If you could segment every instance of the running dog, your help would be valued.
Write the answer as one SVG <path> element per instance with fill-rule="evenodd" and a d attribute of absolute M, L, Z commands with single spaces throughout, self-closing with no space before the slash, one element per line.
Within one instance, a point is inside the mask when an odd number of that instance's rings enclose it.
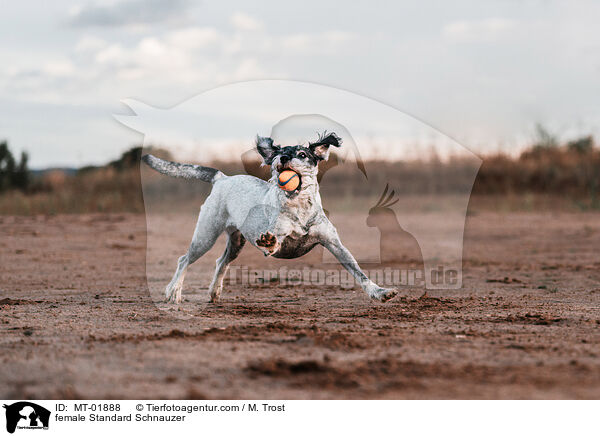
<path fill-rule="evenodd" d="M 304 146 L 300 145 L 288 146 L 275 145 L 271 138 L 257 136 L 256 147 L 263 160 L 263 164 L 271 167 L 272 178 L 267 181 L 248 175 L 228 176 L 216 169 L 195 165 L 172 162 L 147 154 L 142 157 L 142 161 L 158 172 L 168 176 L 190 179 L 198 179 L 213 184 L 212 191 L 201 208 L 193 237 L 187 253 L 179 258 L 175 274 L 166 288 L 166 298 L 168 302 L 179 303 L 186 269 L 212 248 L 219 235 L 226 231 L 228 236 L 226 249 L 216 263 L 216 270 L 209 288 L 211 302 L 215 303 L 219 300 L 224 276 L 229 265 L 239 254 L 247 240 L 267 256 L 290 259 L 304 255 L 318 244 L 324 245 L 353 276 L 370 298 L 384 302 L 394 297 L 398 291 L 379 287 L 362 272 L 358 263 L 341 242 L 336 229 L 326 216 L 322 207 L 317 179 L 318 163 L 328 159 L 331 146 L 340 148 L 342 140 L 334 133 L 323 132 L 316 141 Z M 290 169 L 300 176 L 300 184 L 293 192 L 285 191 L 278 186 L 278 177 L 281 172 Z"/>

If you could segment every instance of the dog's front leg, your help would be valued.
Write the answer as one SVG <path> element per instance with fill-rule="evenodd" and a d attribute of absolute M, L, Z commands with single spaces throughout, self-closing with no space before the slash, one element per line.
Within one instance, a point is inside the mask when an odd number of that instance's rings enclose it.
<path fill-rule="evenodd" d="M 278 241 L 276 236 L 271 232 L 267 231 L 267 232 L 261 234 L 259 238 L 255 242 L 256 246 L 262 251 L 265 256 L 269 256 L 278 250 L 280 245 Z"/>
<path fill-rule="evenodd" d="M 382 288 L 368 278 L 362 271 L 358 263 L 348 249 L 342 243 L 335 228 L 331 227 L 322 238 L 321 244 L 331 252 L 336 258 L 353 276 L 367 294 L 372 298 L 380 301 L 385 302 L 397 295 L 397 290 Z"/>

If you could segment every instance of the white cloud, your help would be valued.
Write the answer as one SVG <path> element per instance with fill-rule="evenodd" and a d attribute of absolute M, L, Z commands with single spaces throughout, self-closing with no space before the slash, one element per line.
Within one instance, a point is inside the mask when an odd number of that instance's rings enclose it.
<path fill-rule="evenodd" d="M 445 25 L 442 30 L 443 37 L 459 42 L 489 42 L 509 33 L 517 25 L 513 20 L 502 18 L 489 18 L 487 19 L 472 21 L 455 21 Z"/>
<path fill-rule="evenodd" d="M 335 31 L 327 31 L 320 33 L 310 33 L 292 34 L 281 39 L 281 48 L 286 51 L 296 54 L 332 54 L 344 47 L 351 48 L 351 45 L 356 39 L 355 35 L 349 32 Z"/>
<path fill-rule="evenodd" d="M 218 43 L 222 36 L 213 28 L 209 27 L 190 27 L 172 32 L 167 35 L 166 39 L 169 44 L 180 48 L 184 48 L 190 50 L 205 48 Z"/>
<path fill-rule="evenodd" d="M 115 43 L 108 46 L 97 51 L 95 55 L 95 59 L 96 63 L 101 64 L 118 64 L 122 62 L 127 58 L 127 54 L 125 49 L 119 44 Z"/>
<path fill-rule="evenodd" d="M 270 74 L 263 68 L 258 60 L 254 58 L 246 58 L 242 60 L 234 71 L 230 73 L 222 73 L 218 75 L 218 78 L 221 83 L 235 82 L 244 80 L 259 79 L 266 77 Z M 278 77 L 283 77 L 280 73 Z"/>
<path fill-rule="evenodd" d="M 242 31 L 253 31 L 261 29 L 263 26 L 261 22 L 254 18 L 242 12 L 236 12 L 231 16 L 230 20 L 235 29 Z"/>
<path fill-rule="evenodd" d="M 166 22 L 183 18 L 190 5 L 189 0 L 121 0 L 106 4 L 98 2 L 90 3 L 83 6 L 75 6 L 70 9 L 68 24 L 74 27 L 105 27 L 138 26 Z"/>
<path fill-rule="evenodd" d="M 102 49 L 107 46 L 107 42 L 100 38 L 93 36 L 85 36 L 79 40 L 75 47 L 75 51 L 79 53 L 92 52 L 98 51 Z"/>
<path fill-rule="evenodd" d="M 72 76 L 75 72 L 75 67 L 70 60 L 55 60 L 57 61 L 48 62 L 42 67 L 41 72 L 49 76 L 60 77 L 65 77 Z"/>
<path fill-rule="evenodd" d="M 85 35 L 75 45 L 71 59 L 51 62 L 41 69 L 35 83 L 42 87 L 47 86 L 43 78 L 70 74 L 75 80 L 112 82 L 115 88 L 131 89 L 131 82 L 139 82 L 135 86 L 152 83 L 166 86 L 170 84 L 196 84 L 199 88 L 204 83 L 221 83 L 267 77 L 287 77 L 285 69 L 286 62 L 282 62 L 282 68 L 265 70 L 260 59 L 278 54 L 287 58 L 301 56 L 335 55 L 345 48 L 350 50 L 356 38 L 354 34 L 338 31 L 292 34 L 281 38 L 266 32 L 248 32 L 239 30 L 232 33 L 223 32 L 211 27 L 192 26 L 170 31 L 158 36 L 141 37 L 129 44 L 122 42 L 110 43 L 95 36 Z M 257 28 L 258 24 L 244 15 L 238 13 L 231 16 L 239 28 Z M 89 86 L 82 82 L 83 87 Z"/>
<path fill-rule="evenodd" d="M 71 47 L 62 53 L 49 53 L 37 63 L 13 63 L 0 73 L 0 80 L 8 93 L 25 101 L 57 101 L 68 99 L 82 103 L 92 103 L 113 94 L 117 98 L 134 93 L 152 96 L 166 89 L 189 90 L 181 92 L 196 92 L 201 89 L 229 82 L 269 77 L 274 78 L 289 78 L 291 66 L 308 57 L 312 61 L 322 56 L 338 55 L 353 48 L 357 37 L 352 33 L 335 30 L 278 34 L 266 29 L 258 19 L 239 11 L 228 16 L 232 28 L 218 28 L 211 26 L 193 26 L 163 27 L 161 31 L 143 31 L 139 34 L 130 31 L 153 21 L 162 12 L 172 17 L 171 7 L 181 12 L 186 6 L 188 0 L 178 0 L 171 6 L 164 0 L 153 0 L 153 12 L 135 12 L 140 0 L 113 0 L 101 3 L 97 1 L 70 10 L 72 26 L 120 27 L 125 29 L 87 29 Z M 111 36 L 118 32 L 127 37 L 118 38 Z"/>

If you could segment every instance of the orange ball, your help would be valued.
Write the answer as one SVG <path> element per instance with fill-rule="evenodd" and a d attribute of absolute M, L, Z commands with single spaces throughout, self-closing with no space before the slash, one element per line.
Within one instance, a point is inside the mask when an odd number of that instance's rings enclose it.
<path fill-rule="evenodd" d="M 278 184 L 280 188 L 286 191 L 293 191 L 298 188 L 300 183 L 300 179 L 299 175 L 295 172 L 290 170 L 285 170 L 280 173 L 278 180 Z"/>

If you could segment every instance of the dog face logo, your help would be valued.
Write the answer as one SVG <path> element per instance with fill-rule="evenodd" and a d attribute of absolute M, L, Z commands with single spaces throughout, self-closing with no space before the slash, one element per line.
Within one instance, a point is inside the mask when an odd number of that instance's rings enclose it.
<path fill-rule="evenodd" d="M 194 217 L 202 200 L 214 192 L 203 184 L 190 183 L 188 179 L 211 181 L 227 180 L 218 169 L 204 167 L 206 163 L 239 155 L 246 173 L 277 186 L 281 172 L 293 171 L 299 178 L 296 187 L 272 197 L 254 195 L 263 185 L 249 178 L 210 201 L 213 206 L 202 206 L 205 215 L 227 203 L 248 235 L 247 239 L 267 256 L 290 259 L 307 253 L 299 249 L 312 247 L 309 242 L 324 245 L 337 232 L 346 245 L 344 250 L 317 250 L 311 263 L 322 265 L 340 263 L 339 256 L 347 252 L 356 257 L 353 262 L 341 261 L 344 266 L 351 265 L 356 278 L 359 274 L 354 262 L 378 267 L 388 262 L 421 272 L 426 289 L 461 289 L 462 283 L 463 236 L 471 189 L 482 160 L 457 142 L 423 122 L 382 103 L 345 91 L 311 83 L 264 80 L 231 84 L 210 90 L 168 109 L 159 109 L 135 100 L 122 101 L 131 109 L 131 114 L 114 116 L 123 124 L 144 134 L 144 148 L 158 143 L 164 153 L 162 161 L 146 154 L 141 170 L 142 187 L 148 232 L 146 257 L 147 285 L 154 302 L 180 301 L 184 270 L 198 257 L 181 257 L 173 280 L 166 286 L 159 278 L 165 275 L 165 265 L 171 262 L 164 243 L 177 237 L 183 227 L 220 230 L 221 219 L 207 220 L 212 226 L 200 226 Z M 296 237 L 317 228 L 316 223 L 297 218 L 300 212 L 310 217 L 315 204 L 322 205 L 323 213 L 336 229 L 321 232 L 314 240 Z M 456 175 L 456 183 L 449 181 L 453 174 L 438 170 L 438 162 L 462 159 L 470 163 Z M 271 200 L 284 196 L 291 201 L 275 205 Z M 155 171 L 177 177 L 169 180 L 156 175 Z M 215 240 L 209 233 L 210 244 L 198 244 L 209 250 Z M 218 279 L 214 282 L 215 299 L 220 291 Z M 232 252 L 237 257 L 242 245 L 236 244 Z M 441 271 L 452 280 L 438 280 Z M 418 168 L 418 177 L 412 178 L 411 168 Z M 359 277 L 358 281 L 376 289 L 369 282 Z M 270 232 L 275 226 L 280 235 Z M 237 167 L 230 174 L 239 174 Z"/>
<path fill-rule="evenodd" d="M 14 433 L 16 429 L 48 429 L 50 416 L 51 412 L 43 407 L 31 402 L 21 401 L 23 402 L 17 402 L 10 405 L 2 405 L 6 410 L 6 429 L 10 434 Z"/>

